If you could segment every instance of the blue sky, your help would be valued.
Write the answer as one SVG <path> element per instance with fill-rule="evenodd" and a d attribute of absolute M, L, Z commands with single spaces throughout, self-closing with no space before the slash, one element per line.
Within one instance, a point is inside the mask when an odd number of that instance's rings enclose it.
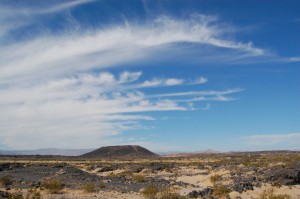
<path fill-rule="evenodd" d="M 247 1 L 151 0 L 136 0 L 120 1 L 114 0 L 34 1 L 0 0 L 0 149 L 29 149 L 55 147 L 60 148 L 97 148 L 102 146 L 122 144 L 138 144 L 154 151 L 197 151 L 211 149 L 222 151 L 290 149 L 300 149 L 300 47 L 300 1 Z"/>

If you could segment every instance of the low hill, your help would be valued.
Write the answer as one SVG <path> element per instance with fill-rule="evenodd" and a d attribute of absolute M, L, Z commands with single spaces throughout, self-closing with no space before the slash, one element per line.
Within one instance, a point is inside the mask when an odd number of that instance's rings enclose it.
<path fill-rule="evenodd" d="M 118 146 L 110 146 L 102 147 L 91 152 L 84 154 L 78 157 L 85 158 L 132 158 L 141 158 L 158 157 L 158 155 L 140 146 L 134 145 L 122 145 Z"/>

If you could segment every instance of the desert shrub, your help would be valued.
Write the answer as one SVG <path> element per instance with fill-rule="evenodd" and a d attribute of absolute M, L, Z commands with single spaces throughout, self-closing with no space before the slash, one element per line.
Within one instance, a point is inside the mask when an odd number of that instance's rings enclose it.
<path fill-rule="evenodd" d="M 283 181 L 277 180 L 273 181 L 271 183 L 272 186 L 277 187 L 281 187 L 283 183 L 281 182 Z"/>
<path fill-rule="evenodd" d="M 159 191 L 159 189 L 154 185 L 152 184 L 148 186 L 144 188 L 145 189 L 141 192 L 143 196 L 147 199 L 154 199 L 157 194 Z"/>
<path fill-rule="evenodd" d="M 251 161 L 248 159 L 244 159 L 242 163 L 244 165 L 242 166 L 249 167 L 251 165 Z"/>
<path fill-rule="evenodd" d="M 261 193 L 259 199 L 291 199 L 291 196 L 290 196 L 286 194 L 276 194 L 274 193 L 274 189 L 268 189 L 264 190 L 262 194 Z"/>
<path fill-rule="evenodd" d="M 8 199 L 24 199 L 23 195 L 19 193 L 11 193 L 8 195 Z"/>
<path fill-rule="evenodd" d="M 61 193 L 62 190 L 64 186 L 63 185 L 59 180 L 55 179 L 51 179 L 49 180 L 44 180 L 42 183 L 42 187 L 43 187 L 49 191 L 49 193 L 53 194 L 57 194 Z"/>
<path fill-rule="evenodd" d="M 133 176 L 133 180 L 137 182 L 145 182 L 146 180 L 145 176 L 143 175 L 138 174 Z"/>
<path fill-rule="evenodd" d="M 104 182 L 100 182 L 99 184 L 99 188 L 102 189 L 104 189 L 106 186 Z"/>
<path fill-rule="evenodd" d="M 112 177 L 122 177 L 133 176 L 133 173 L 129 171 L 125 171 L 120 173 L 114 174 L 113 175 Z"/>
<path fill-rule="evenodd" d="M 84 190 L 84 192 L 88 193 L 92 193 L 95 192 L 95 185 L 92 183 L 89 183 L 85 184 L 83 188 Z"/>
<path fill-rule="evenodd" d="M 11 184 L 12 184 L 12 179 L 10 175 L 3 175 L 5 176 L 1 176 L 0 179 L 0 187 L 6 187 Z"/>
<path fill-rule="evenodd" d="M 287 169 L 294 169 L 295 167 L 295 163 L 292 161 L 290 161 L 285 164 L 285 165 Z"/>
<path fill-rule="evenodd" d="M 214 185 L 213 190 L 213 195 L 215 196 L 222 197 L 226 197 L 231 191 L 226 185 L 220 184 L 218 185 Z"/>
<path fill-rule="evenodd" d="M 210 178 L 210 180 L 214 185 L 222 179 L 222 177 L 220 175 L 216 174 L 214 176 L 213 174 Z"/>
<path fill-rule="evenodd" d="M 168 187 L 164 189 L 158 193 L 159 199 L 180 199 L 181 197 L 178 192 L 170 187 Z"/>
<path fill-rule="evenodd" d="M 28 193 L 25 198 L 26 199 L 41 199 L 42 197 L 40 191 L 39 191 L 36 189 L 30 189 L 29 188 Z"/>
<path fill-rule="evenodd" d="M 176 182 L 179 176 L 179 174 L 177 170 L 174 171 L 174 176 L 170 177 L 170 181 Z"/>

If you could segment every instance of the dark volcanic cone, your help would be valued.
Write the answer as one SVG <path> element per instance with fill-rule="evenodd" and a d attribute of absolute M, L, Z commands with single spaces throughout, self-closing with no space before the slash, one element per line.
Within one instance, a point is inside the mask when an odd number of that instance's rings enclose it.
<path fill-rule="evenodd" d="M 134 145 L 122 145 L 118 146 L 110 146 L 102 147 L 91 152 L 84 154 L 78 157 L 87 158 L 134 158 L 144 158 L 155 157 L 159 157 L 158 155 L 140 146 Z"/>

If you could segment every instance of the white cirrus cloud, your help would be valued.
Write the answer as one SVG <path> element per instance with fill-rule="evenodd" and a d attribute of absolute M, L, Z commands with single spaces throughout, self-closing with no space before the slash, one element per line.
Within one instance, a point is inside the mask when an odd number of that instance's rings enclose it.
<path fill-rule="evenodd" d="M 273 146 L 278 148 L 278 146 L 283 146 L 287 148 L 293 147 L 294 146 L 299 148 L 300 144 L 300 133 L 288 133 L 286 134 L 259 134 L 241 137 L 240 140 L 241 140 L 248 145 L 253 146 L 264 147 L 268 147 Z"/>
<path fill-rule="evenodd" d="M 191 84 L 202 84 L 208 82 L 204 76 L 192 82 L 182 78 L 166 77 L 147 79 L 140 79 L 143 73 L 139 71 L 131 72 L 126 70 L 118 75 L 108 72 L 102 72 L 113 67 L 120 67 L 132 62 L 136 65 L 149 59 L 164 60 L 165 56 L 173 57 L 172 50 L 185 51 L 178 44 L 182 44 L 200 47 L 204 46 L 214 50 L 214 57 L 205 57 L 215 61 L 220 49 L 235 52 L 243 57 L 262 56 L 267 53 L 264 49 L 258 48 L 250 42 L 243 43 L 230 39 L 226 39 L 227 28 L 219 23 L 219 19 L 213 16 L 196 15 L 186 19 L 181 19 L 173 17 L 161 16 L 143 23 L 128 22 L 123 24 L 110 24 L 109 26 L 93 27 L 87 30 L 79 28 L 69 30 L 37 32 L 32 31 L 29 37 L 15 39 L 9 34 L 23 28 L 29 28 L 37 22 L 38 16 L 42 17 L 51 16 L 56 13 L 68 10 L 69 17 L 73 17 L 69 11 L 77 6 L 91 2 L 94 0 L 67 1 L 39 2 L 31 7 L 24 3 L 17 9 L 6 2 L 0 2 L 0 22 L 2 26 L 0 32 L 0 120 L 1 144 L 14 148 L 40 148 L 46 146 L 68 148 L 84 148 L 88 145 L 93 148 L 104 144 L 121 142 L 122 138 L 113 137 L 129 130 L 148 128 L 142 122 L 155 120 L 156 118 L 149 116 L 148 112 L 163 111 L 179 111 L 198 110 L 194 99 L 203 97 L 223 101 L 231 98 L 227 95 L 241 92 L 242 89 L 179 92 L 162 94 L 153 92 L 149 95 L 142 89 L 147 88 L 167 86 L 187 86 Z M 201 57 L 206 51 L 197 50 L 197 57 Z M 227 60 L 233 57 L 231 53 L 225 55 Z M 210 109 L 208 104 L 204 109 Z M 74 17 L 73 22 L 78 23 Z"/>
<path fill-rule="evenodd" d="M 184 81 L 183 79 L 172 78 L 168 78 L 170 79 L 166 79 L 164 83 L 164 84 L 168 86 L 179 85 L 185 82 Z"/>
<path fill-rule="evenodd" d="M 125 71 L 121 73 L 120 76 L 120 80 L 121 84 L 123 82 L 130 82 L 135 81 L 140 78 L 140 77 L 142 74 L 143 73 L 139 71 L 137 72 L 131 72 Z"/>
<path fill-rule="evenodd" d="M 181 92 L 171 93 L 155 94 L 148 97 L 154 98 L 161 97 L 172 97 L 189 96 L 200 96 L 199 100 L 201 100 L 201 97 L 208 96 L 221 96 L 230 94 L 237 93 L 244 91 L 244 89 L 239 88 L 233 89 L 232 89 L 220 91 L 193 91 Z"/>
<path fill-rule="evenodd" d="M 163 16 L 143 24 L 131 23 L 127 23 L 124 25 L 112 25 L 108 27 L 95 28 L 88 31 L 80 30 L 71 33 L 65 32 L 58 34 L 40 34 L 29 39 L 3 45 L 0 46 L 0 53 L 2 57 L 0 61 L 0 83 L 14 82 L 15 81 L 54 77 L 61 74 L 67 74 L 94 69 L 101 69 L 110 67 L 129 62 L 137 61 L 154 56 L 160 60 L 159 50 L 167 50 L 171 53 L 171 49 L 176 48 L 181 49 L 175 44 L 180 43 L 190 43 L 209 46 L 213 48 L 222 48 L 229 49 L 240 52 L 245 56 L 260 56 L 264 54 L 264 50 L 253 46 L 251 43 L 242 43 L 223 39 L 224 28 L 219 26 L 208 17 L 201 16 L 183 20 Z M 1 38 L 7 40 L 5 36 Z"/>
<path fill-rule="evenodd" d="M 208 79 L 204 77 L 199 77 L 192 83 L 197 84 L 203 84 L 208 82 Z"/>
<path fill-rule="evenodd" d="M 134 129 L 142 129 L 139 121 L 145 120 L 150 121 L 156 119 L 145 114 L 145 112 L 155 111 L 188 110 L 188 106 L 182 106 L 171 100 L 166 99 L 160 100 L 149 100 L 144 93 L 129 88 L 125 90 L 126 85 L 139 77 L 141 72 L 127 72 L 122 72 L 119 79 L 113 74 L 108 72 L 104 72 L 97 74 L 81 74 L 74 76 L 42 82 L 35 84 L 15 85 L 8 87 L 0 88 L 0 107 L 1 111 L 0 118 L 0 129 L 2 142 L 8 146 L 15 148 L 27 148 L 31 146 L 40 147 L 48 146 L 67 147 L 73 147 L 64 145 L 68 136 L 75 140 L 67 143 L 70 145 L 76 143 L 78 147 L 86 147 L 84 143 L 78 143 L 78 140 L 85 139 L 87 135 L 90 140 L 97 139 L 95 140 L 103 139 L 110 140 L 112 135 L 116 135 L 122 132 Z M 95 142 L 94 147 L 100 146 Z M 92 140 L 89 144 L 94 145 Z M 36 139 L 40 140 L 38 143 Z"/>
<path fill-rule="evenodd" d="M 38 82 L 30 82 L 22 84 L 15 84 L 5 87 L 0 87 L 0 107 L 1 111 L 0 118 L 0 128 L 2 144 L 16 149 L 29 148 L 33 146 L 37 148 L 48 146 L 65 148 L 74 147 L 80 148 L 86 147 L 86 143 L 81 140 L 89 141 L 89 147 L 98 147 L 100 143 L 96 140 L 104 140 L 108 143 L 112 144 L 116 144 L 117 140 L 114 136 L 129 130 L 147 128 L 147 126 L 141 125 L 141 121 L 151 121 L 157 119 L 148 115 L 147 112 L 201 110 L 194 107 L 192 100 L 188 100 L 184 103 L 171 99 L 172 94 L 168 94 L 162 99 L 154 98 L 139 90 L 141 72 L 132 72 L 126 71 L 116 75 L 109 72 L 93 73 L 81 73 L 71 76 Z M 205 94 L 216 97 L 220 94 L 229 94 L 241 91 L 239 90 L 230 90 L 226 91 L 204 91 L 192 92 L 194 96 Z M 179 94 L 182 97 L 190 97 L 190 92 L 186 95 Z M 169 78 L 165 78 L 162 82 L 166 82 Z M 210 109 L 207 106 L 204 110 Z M 65 140 L 69 140 L 66 144 Z"/>
<path fill-rule="evenodd" d="M 175 78 L 169 78 L 161 79 L 155 78 L 151 80 L 147 80 L 142 83 L 136 86 L 139 88 L 155 87 L 160 86 L 171 86 L 180 85 L 184 83 L 185 81 L 183 79 Z"/>

